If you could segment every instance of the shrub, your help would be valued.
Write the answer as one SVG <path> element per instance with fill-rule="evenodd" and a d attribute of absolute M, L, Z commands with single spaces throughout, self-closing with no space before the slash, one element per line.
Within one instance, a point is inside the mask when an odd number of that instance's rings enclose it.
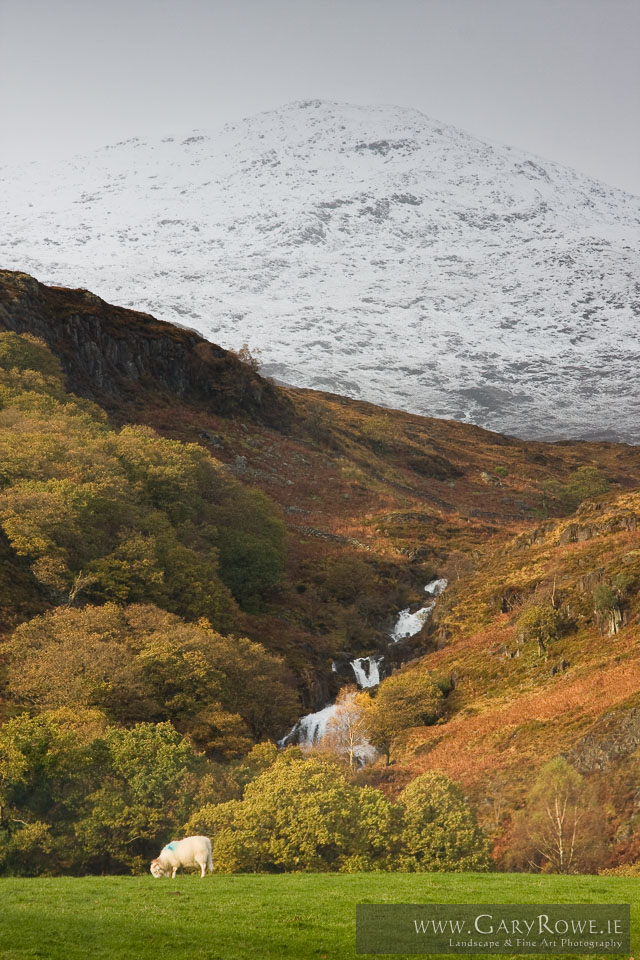
<path fill-rule="evenodd" d="M 609 586 L 605 584 L 598 584 L 593 591 L 594 612 L 601 614 L 608 614 L 619 606 L 619 600 L 615 591 Z"/>
<path fill-rule="evenodd" d="M 444 700 L 442 689 L 429 673 L 418 668 L 399 671 L 381 682 L 374 697 L 365 702 L 365 724 L 367 737 L 372 744 L 384 752 L 389 764 L 391 748 L 394 742 L 403 731 L 416 726 L 433 724 L 442 715 Z"/>
<path fill-rule="evenodd" d="M 569 510 L 575 510 L 580 503 L 589 498 L 609 491 L 611 485 L 607 479 L 596 466 L 585 465 L 572 472 L 565 484 L 552 480 L 546 481 L 544 485 L 546 490 Z"/>
<path fill-rule="evenodd" d="M 532 606 L 523 612 L 516 621 L 517 635 L 521 643 L 536 639 L 541 653 L 545 652 L 548 643 L 558 638 L 560 634 L 563 622 L 562 613 L 551 606 Z"/>
<path fill-rule="evenodd" d="M 475 813 L 465 800 L 460 786 L 452 781 L 444 774 L 429 772 L 417 778 L 408 785 L 399 797 L 399 803 L 402 813 L 401 839 L 402 843 L 401 865 L 406 869 L 418 872 L 446 871 L 457 872 L 468 870 L 487 870 L 490 864 L 489 843 L 478 824 Z"/>
<path fill-rule="evenodd" d="M 577 505 L 586 499 L 609 491 L 610 483 L 597 467 L 585 465 L 571 473 L 565 487 L 565 498 L 568 503 Z"/>
<path fill-rule="evenodd" d="M 355 864 L 383 865 L 393 843 L 394 809 L 380 792 L 371 787 L 359 788 L 350 783 L 336 764 L 328 758 L 315 754 L 305 757 L 297 749 L 289 749 L 246 787 L 243 799 L 200 810 L 191 819 L 185 829 L 202 829 L 213 834 L 214 861 L 221 872 L 304 870 L 323 871 L 343 869 L 347 871 L 354 869 Z"/>

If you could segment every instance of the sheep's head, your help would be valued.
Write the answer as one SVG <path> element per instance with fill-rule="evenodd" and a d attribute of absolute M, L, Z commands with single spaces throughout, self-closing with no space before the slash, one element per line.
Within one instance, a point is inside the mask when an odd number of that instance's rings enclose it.
<path fill-rule="evenodd" d="M 157 879 L 165 876 L 165 871 L 159 859 L 154 859 L 151 863 L 150 867 L 150 871 L 154 877 Z"/>

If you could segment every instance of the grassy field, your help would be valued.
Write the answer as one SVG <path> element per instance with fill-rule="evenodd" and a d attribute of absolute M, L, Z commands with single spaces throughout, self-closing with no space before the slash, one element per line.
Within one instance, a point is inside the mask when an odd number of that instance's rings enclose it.
<path fill-rule="evenodd" d="M 35 958 L 50 960 L 157 960 L 165 957 L 174 960 L 259 960 L 277 958 L 331 960 L 355 957 L 355 904 L 360 903 L 527 903 L 631 903 L 633 955 L 640 943 L 640 881 L 622 878 L 508 875 L 376 874 L 356 875 L 316 874 L 210 876 L 201 881 L 197 876 L 178 876 L 175 881 L 141 877 L 0 879 L 0 957 L 4 960 Z"/>

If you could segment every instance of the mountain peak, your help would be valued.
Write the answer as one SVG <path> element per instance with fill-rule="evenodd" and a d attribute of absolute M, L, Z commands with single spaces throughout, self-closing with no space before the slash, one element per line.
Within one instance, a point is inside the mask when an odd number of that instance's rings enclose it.
<path fill-rule="evenodd" d="M 142 308 L 165 320 L 185 324 L 224 346 L 237 349 L 245 342 L 261 352 L 265 372 L 295 385 L 326 389 L 428 415 L 460 419 L 526 437 L 607 437 L 640 441 L 637 418 L 620 386 L 638 352 L 640 200 L 556 164 L 507 147 L 490 144 L 411 109 L 306 100 L 263 113 L 215 131 L 202 130 L 146 141 L 135 138 L 61 165 L 33 164 L 20 171 L 0 170 L 0 249 L 5 266 L 28 270 L 48 282 L 75 285 L 79 280 L 113 302 Z"/>

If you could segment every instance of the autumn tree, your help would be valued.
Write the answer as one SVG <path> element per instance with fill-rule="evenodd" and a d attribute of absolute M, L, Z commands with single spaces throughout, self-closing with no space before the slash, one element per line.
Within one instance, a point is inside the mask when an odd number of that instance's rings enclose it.
<path fill-rule="evenodd" d="M 59 363 L 41 342 L 0 332 L 0 525 L 15 552 L 29 562 L 32 572 L 55 604 L 95 601 L 150 602 L 192 619 L 205 616 L 219 629 L 230 629 L 237 612 L 236 603 L 254 610 L 282 577 L 284 565 L 284 525 L 279 508 L 262 492 L 245 487 L 233 478 L 198 444 L 184 444 L 158 435 L 149 427 L 127 426 L 115 431 L 100 408 L 66 392 Z"/>
<path fill-rule="evenodd" d="M 246 341 L 237 351 L 229 351 L 232 353 L 243 363 L 249 367 L 252 372 L 257 373 L 262 362 L 262 351 L 259 349 L 252 349 Z"/>
<path fill-rule="evenodd" d="M 373 749 L 367 738 L 368 729 L 366 711 L 369 698 L 357 695 L 357 689 L 353 687 L 345 687 L 339 692 L 336 702 L 336 710 L 327 725 L 326 731 L 321 743 L 321 749 L 330 751 L 339 757 L 344 758 L 352 771 L 358 768 L 363 758 L 371 755 Z"/>
<path fill-rule="evenodd" d="M 170 721 L 184 733 L 190 733 L 197 745 L 208 752 L 230 759 L 249 750 L 253 741 L 279 732 L 297 713 L 297 696 L 281 658 L 267 652 L 261 645 L 245 638 L 220 636 L 205 620 L 197 624 L 186 623 L 176 616 L 149 605 L 135 605 L 124 608 L 109 603 L 99 607 L 62 607 L 18 626 L 6 647 L 8 658 L 8 692 L 13 700 L 39 709 L 100 707 L 112 721 L 130 723 L 143 720 Z"/>
<path fill-rule="evenodd" d="M 151 703 L 152 694 L 143 672 L 142 665 L 136 662 L 135 653 L 125 641 L 125 623 L 122 611 L 112 603 L 103 607 L 63 608 L 36 618 L 19 626 L 5 648 L 9 658 L 8 677 L 8 693 L 14 701 L 42 710 L 68 707 L 76 709 L 100 706 L 113 720 L 128 721 L 140 719 L 155 711 Z"/>
<path fill-rule="evenodd" d="M 525 807 L 516 817 L 508 861 L 510 866 L 522 869 L 534 869 L 547 872 L 568 873 L 591 872 L 601 864 L 604 856 L 606 835 L 604 816 L 592 789 L 581 774 L 564 759 L 558 756 L 542 768 L 528 795 Z"/>

